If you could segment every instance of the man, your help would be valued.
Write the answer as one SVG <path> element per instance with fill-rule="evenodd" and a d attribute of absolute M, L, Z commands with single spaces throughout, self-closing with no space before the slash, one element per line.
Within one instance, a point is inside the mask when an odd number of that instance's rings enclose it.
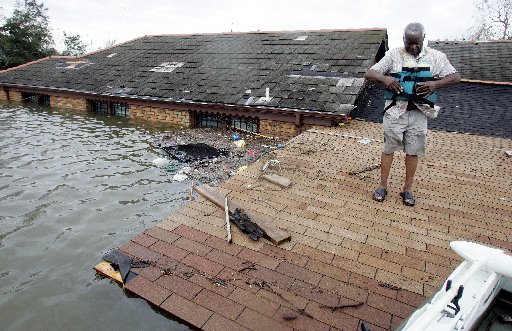
<path fill-rule="evenodd" d="M 405 161 L 406 173 L 404 185 L 400 194 L 405 205 L 410 206 L 415 206 L 415 198 L 412 192 L 413 181 L 419 158 L 425 155 L 427 127 L 427 117 L 436 118 L 439 108 L 435 103 L 435 90 L 457 84 L 460 80 L 460 76 L 442 52 L 424 46 L 425 33 L 423 25 L 419 23 L 411 23 L 406 26 L 403 37 L 404 47 L 389 50 L 381 60 L 370 68 L 365 75 L 366 80 L 384 84 L 387 90 L 384 116 L 383 120 L 384 136 L 384 147 L 381 157 L 381 178 L 380 185 L 373 195 L 373 199 L 379 202 L 383 202 L 387 195 L 388 179 L 395 151 L 402 150 L 406 153 Z"/>

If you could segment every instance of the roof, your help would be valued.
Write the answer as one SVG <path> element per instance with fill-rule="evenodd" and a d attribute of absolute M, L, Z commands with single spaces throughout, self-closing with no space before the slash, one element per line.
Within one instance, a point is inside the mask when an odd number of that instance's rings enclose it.
<path fill-rule="evenodd" d="M 511 128 L 512 120 L 512 86 L 468 83 L 463 82 L 455 86 L 436 91 L 438 98 L 438 104 L 441 108 L 437 119 L 429 119 L 428 124 L 429 128 L 442 131 L 459 132 L 512 139 L 512 132 Z M 350 114 L 353 117 L 374 122 L 381 123 L 384 106 L 383 85 L 373 84 L 366 89 L 366 104 Z"/>
<path fill-rule="evenodd" d="M 512 53 L 512 41 L 503 41 L 499 41 L 479 42 L 478 43 L 463 41 L 439 42 L 441 41 L 429 41 L 429 47 L 439 50 L 445 53 L 452 64 L 459 72 L 462 79 L 495 82 L 505 82 L 512 83 L 512 61 L 510 57 Z"/>
<path fill-rule="evenodd" d="M 265 32 L 147 36 L 107 49 L 76 58 L 55 57 L 14 68 L 0 73 L 0 85 L 10 84 L 96 94 L 136 97 L 149 97 L 172 101 L 189 102 L 200 102 L 235 105 L 250 105 L 311 110 L 325 112 L 345 112 L 346 104 L 353 104 L 363 83 L 362 76 L 374 59 L 380 48 L 387 46 L 387 34 L 385 29 L 363 29 L 359 30 Z M 269 99 L 265 93 L 268 87 Z"/>
<path fill-rule="evenodd" d="M 509 191 L 512 180 L 511 163 L 503 151 L 512 149 L 512 139 L 430 131 L 426 157 L 418 165 L 414 188 L 417 204 L 413 207 L 404 206 L 399 195 L 404 180 L 403 153 L 395 154 L 397 166 L 391 169 L 388 198 L 382 203 L 373 202 L 370 195 L 379 183 L 380 171 L 376 169 L 353 175 L 348 173 L 367 168 L 379 162 L 381 150 L 381 125 L 369 122 L 353 121 L 345 127 L 308 130 L 268 157 L 281 161 L 272 171 L 293 181 L 293 186 L 283 190 L 261 178 L 263 158 L 219 187 L 228 193 L 231 200 L 245 204 L 247 208 L 291 234 L 292 241 L 276 246 L 263 239 L 254 242 L 232 225 L 233 244 L 226 243 L 225 212 L 199 196 L 159 223 L 119 248 L 127 254 L 153 263 L 151 268 L 139 271 L 138 276 L 126 284 L 126 288 L 174 315 L 204 330 L 357 330 L 361 320 L 367 321 L 372 330 L 393 330 L 442 285 L 445 279 L 462 261 L 450 248 L 449 241 L 468 240 L 512 250 L 512 198 Z M 291 312 L 297 319 L 286 319 Z M 341 308 L 342 304 L 357 306 Z"/>

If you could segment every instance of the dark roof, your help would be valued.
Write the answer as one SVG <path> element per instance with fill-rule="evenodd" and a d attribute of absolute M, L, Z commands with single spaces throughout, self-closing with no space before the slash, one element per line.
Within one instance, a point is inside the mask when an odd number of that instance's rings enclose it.
<path fill-rule="evenodd" d="M 510 55 L 512 52 L 512 41 L 502 41 L 480 42 L 476 43 L 468 42 L 449 42 L 429 41 L 429 47 L 439 50 L 445 53 L 452 64 L 459 72 L 462 79 L 499 82 L 512 82 L 512 61 Z"/>
<path fill-rule="evenodd" d="M 512 105 L 512 86 L 506 86 L 486 84 L 462 83 L 455 86 L 437 91 L 441 111 L 436 119 L 430 119 L 428 123 L 430 129 L 442 131 L 458 132 L 512 139 L 511 125 L 512 121 L 512 113 L 510 105 Z M 366 89 L 367 96 L 364 107 L 359 107 L 351 114 L 353 118 L 358 118 L 373 122 L 382 122 L 382 115 L 384 107 L 383 86 L 374 84 Z"/>
<path fill-rule="evenodd" d="M 362 77 L 381 47 L 387 47 L 386 29 L 362 30 L 269 32 L 152 36 L 147 36 L 101 51 L 75 59 L 63 58 L 51 58 L 0 73 L 0 85 L 10 84 L 51 88 L 89 93 L 149 97 L 174 100 L 226 104 L 239 104 L 311 110 L 327 112 L 346 112 L 346 104 L 353 104 L 363 82 Z M 270 100 L 265 100 L 266 88 L 270 89 Z M 165 63 L 166 67 L 158 67 Z"/>

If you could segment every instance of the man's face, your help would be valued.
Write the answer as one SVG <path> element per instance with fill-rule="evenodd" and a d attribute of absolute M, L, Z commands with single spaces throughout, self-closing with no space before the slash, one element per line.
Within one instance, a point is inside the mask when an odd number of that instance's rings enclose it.
<path fill-rule="evenodd" d="M 418 56 L 420 53 L 423 47 L 423 42 L 424 38 L 423 36 L 415 35 L 405 35 L 403 39 L 406 52 L 414 56 Z"/>

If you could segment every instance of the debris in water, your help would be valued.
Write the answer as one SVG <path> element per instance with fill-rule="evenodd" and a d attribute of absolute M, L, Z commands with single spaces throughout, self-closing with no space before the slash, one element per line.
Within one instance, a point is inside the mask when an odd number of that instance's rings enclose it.
<path fill-rule="evenodd" d="M 229 152 L 225 150 L 218 149 L 204 143 L 194 143 L 188 144 L 161 147 L 166 152 L 173 158 L 183 163 L 201 160 L 208 159 L 212 159 L 221 156 L 227 156 Z"/>
<path fill-rule="evenodd" d="M 175 180 L 178 181 L 182 181 L 188 178 L 188 176 L 182 173 L 178 173 L 173 176 L 174 181 Z"/>
<path fill-rule="evenodd" d="M 167 166 L 170 162 L 170 160 L 165 158 L 159 157 L 152 161 L 152 163 L 158 167 L 162 168 Z"/>
<path fill-rule="evenodd" d="M 239 148 L 243 147 L 244 145 L 245 147 L 245 140 L 241 139 L 243 140 L 238 140 L 233 142 L 233 144 Z"/>

